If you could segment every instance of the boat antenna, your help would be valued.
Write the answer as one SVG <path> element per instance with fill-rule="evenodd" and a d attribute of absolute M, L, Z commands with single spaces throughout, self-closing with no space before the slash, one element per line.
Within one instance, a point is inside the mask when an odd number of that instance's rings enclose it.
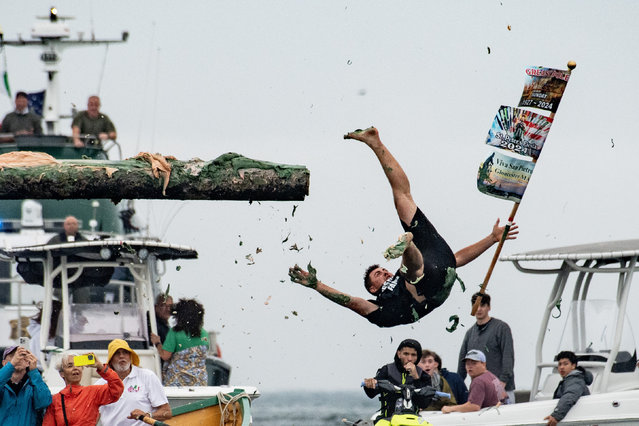
<path fill-rule="evenodd" d="M 102 67 L 101 66 L 100 76 L 98 80 L 97 94 L 101 96 L 101 86 L 103 81 L 106 64 L 108 53 L 109 46 L 107 43 L 105 46 L 105 50 L 103 58 Z"/>
<path fill-rule="evenodd" d="M 148 83 L 149 79 L 148 77 L 150 73 L 152 56 L 155 37 L 156 24 L 153 20 L 152 24 L 151 41 L 150 39 L 149 53 L 147 59 L 146 69 L 145 74 L 143 92 L 143 99 L 147 99 Z M 142 129 L 142 124 L 144 116 L 146 109 L 146 105 L 141 103 L 141 116 L 139 121 L 137 138 L 135 152 L 140 152 L 140 144 Z"/>
<path fill-rule="evenodd" d="M 183 202 L 179 204 L 179 206 L 173 213 L 162 228 L 163 228 L 162 233 L 160 237 L 161 240 L 164 240 L 166 234 L 171 224 L 177 215 L 184 206 L 188 204 L 188 202 Z"/>

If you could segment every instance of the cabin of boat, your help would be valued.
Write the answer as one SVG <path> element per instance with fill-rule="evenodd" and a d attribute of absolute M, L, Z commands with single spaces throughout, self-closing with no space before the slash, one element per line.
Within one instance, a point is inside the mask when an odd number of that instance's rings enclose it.
<path fill-rule="evenodd" d="M 568 425 L 635 425 L 639 424 L 639 370 L 637 366 L 637 349 L 629 316 L 629 307 L 638 304 L 637 300 L 631 301 L 631 286 L 634 273 L 638 271 L 639 240 L 625 240 L 581 245 L 502 256 L 500 260 L 512 262 L 518 270 L 525 273 L 554 276 L 554 284 L 547 291 L 540 285 L 534 285 L 534 294 L 545 292 L 549 294 L 541 320 L 535 348 L 535 372 L 528 402 L 482 409 L 478 412 L 443 414 L 423 411 L 421 416 L 434 425 L 546 425 L 544 418 L 552 412 L 557 402 L 552 396 L 561 378 L 557 372 L 555 355 L 562 350 L 574 351 L 578 358 L 578 364 L 593 373 L 594 380 L 590 388 L 591 395 L 582 397 L 560 423 Z"/>

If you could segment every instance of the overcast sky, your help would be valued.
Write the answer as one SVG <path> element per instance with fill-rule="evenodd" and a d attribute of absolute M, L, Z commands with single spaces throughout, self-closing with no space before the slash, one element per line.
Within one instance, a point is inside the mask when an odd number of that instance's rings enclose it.
<path fill-rule="evenodd" d="M 516 218 L 521 230 L 519 239 L 505 244 L 504 253 L 612 239 L 637 238 L 636 183 L 639 179 L 639 149 L 636 139 L 639 2 L 631 1 L 332 1 L 108 1 L 57 1 L 59 14 L 76 16 L 71 29 L 109 39 L 128 29 L 131 38 L 127 44 L 64 51 L 62 111 L 69 111 L 72 103 L 85 110 L 87 96 L 100 92 L 103 112 L 113 119 L 126 157 L 147 150 L 187 159 L 197 157 L 208 160 L 230 151 L 261 160 L 306 165 L 311 171 L 310 195 L 302 202 L 153 202 L 148 218 L 151 234 L 198 249 L 200 260 L 168 264 L 167 279 L 175 296 L 196 297 L 206 305 L 205 327 L 218 331 L 224 359 L 233 366 L 232 384 L 251 384 L 265 391 L 287 388 L 357 389 L 362 378 L 372 376 L 380 365 L 391 361 L 398 342 L 411 336 L 442 355 L 444 366 L 454 370 L 463 333 L 472 323 L 469 300 L 488 269 L 493 250 L 458 271 L 470 289 L 464 294 L 457 286 L 446 303 L 416 324 L 383 330 L 287 279 L 289 265 L 313 263 L 321 280 L 351 294 L 365 296 L 361 274 L 370 263 L 385 262 L 381 253 L 401 232 L 386 179 L 372 153 L 361 144 L 342 140 L 345 131 L 375 125 L 411 180 L 414 198 L 455 251 L 488 235 L 497 216 L 505 220 L 513 203 L 485 196 L 476 190 L 477 167 L 492 151 L 483 142 L 499 105 L 517 105 L 528 66 L 537 65 L 565 69 L 568 59 L 578 62 Z M 524 276 L 510 264 L 498 264 L 487 290 L 493 297 L 492 315 L 510 323 L 515 338 L 517 388 L 531 387 L 534 337 L 552 278 Z M 12 90 L 37 91 L 45 87 L 38 49 L 6 48 Z M 0 2 L 0 22 L 6 38 L 28 37 L 35 15 L 46 15 L 51 1 Z M 466 325 L 451 334 L 445 330 L 453 313 Z M 0 114 L 11 110 L 12 101 L 0 94 Z M 398 268 L 397 260 L 383 266 Z"/>

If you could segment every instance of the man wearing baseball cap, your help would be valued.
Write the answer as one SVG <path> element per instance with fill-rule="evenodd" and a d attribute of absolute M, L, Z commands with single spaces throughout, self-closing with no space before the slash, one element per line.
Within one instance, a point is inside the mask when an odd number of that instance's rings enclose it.
<path fill-rule="evenodd" d="M 119 400 L 113 403 L 100 407 L 101 424 L 111 426 L 124 425 L 129 426 L 146 424 L 141 421 L 131 421 L 131 419 L 138 419 L 140 415 L 158 420 L 164 420 L 172 418 L 172 412 L 162 385 L 158 377 L 150 370 L 139 367 L 139 356 L 133 351 L 125 340 L 115 339 L 109 343 L 107 363 L 119 376 L 124 385 L 124 391 Z M 101 380 L 95 383 L 100 384 Z"/>
<path fill-rule="evenodd" d="M 48 387 L 43 381 L 40 373 L 37 369 L 37 358 L 25 348 L 17 346 L 10 346 L 4 350 L 0 375 L 0 422 L 3 426 L 24 425 L 35 425 L 44 413 L 44 409 L 52 403 L 52 397 Z"/>
<path fill-rule="evenodd" d="M 503 386 L 497 377 L 486 368 L 486 356 L 482 351 L 475 349 L 470 349 L 464 358 L 465 365 L 467 374 L 471 377 L 471 383 L 467 402 L 461 405 L 447 406 L 442 407 L 442 413 L 459 412 L 469 412 L 478 411 L 483 408 L 497 405 L 507 397 Z"/>

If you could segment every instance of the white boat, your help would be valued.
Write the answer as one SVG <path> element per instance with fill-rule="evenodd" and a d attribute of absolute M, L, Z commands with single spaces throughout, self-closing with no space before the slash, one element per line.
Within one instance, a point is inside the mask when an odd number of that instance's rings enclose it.
<path fill-rule="evenodd" d="M 443 414 L 423 411 L 420 415 L 433 425 L 546 425 L 544 418 L 552 413 L 557 401 L 552 399 L 553 393 L 561 378 L 557 371 L 554 357 L 560 350 L 570 350 L 576 353 L 579 365 L 590 371 L 594 377 L 589 396 L 581 397 L 560 424 L 565 425 L 637 425 L 639 421 L 639 376 L 636 347 L 628 317 L 628 307 L 637 306 L 638 300 L 630 300 L 633 277 L 638 268 L 639 240 L 627 240 L 581 245 L 504 256 L 499 260 L 512 262 L 520 272 L 554 277 L 553 287 L 545 287 L 540 283 L 526 289 L 534 297 L 543 292 L 550 293 L 542 315 L 535 350 L 534 377 L 528 402 L 483 409 L 479 412 Z"/>
<path fill-rule="evenodd" d="M 196 259 L 198 253 L 190 247 L 169 244 L 142 235 L 130 226 L 131 210 L 121 211 L 108 200 L 11 200 L 0 203 L 0 322 L 11 326 L 0 327 L 0 347 L 18 344 L 26 334 L 26 325 L 42 304 L 41 332 L 39 337 L 41 352 L 37 354 L 43 369 L 43 377 L 54 394 L 64 385 L 54 366 L 64 351 L 95 352 L 102 360 L 106 360 L 108 342 L 115 338 L 126 339 L 140 357 L 142 367 L 150 369 L 161 377 L 159 354 L 149 341 L 150 332 L 157 333 L 154 306 L 155 296 L 164 290 L 161 281 L 164 262 L 174 259 Z M 31 32 L 32 40 L 0 38 L 0 50 L 8 46 L 41 48 L 47 76 L 47 87 L 43 115 L 45 135 L 1 135 L 0 154 L 13 151 L 26 150 L 45 152 L 62 159 L 77 158 L 109 159 L 109 149 L 120 146 L 114 141 L 102 142 L 87 136 L 85 148 L 75 148 L 69 135 L 59 135 L 59 120 L 64 117 L 59 111 L 58 80 L 60 53 L 62 49 L 85 44 L 115 43 L 127 41 L 127 32 L 119 40 L 72 40 L 65 20 L 53 7 L 48 17 L 34 26 Z M 250 399 L 260 396 L 258 390 L 251 386 L 228 386 L 231 367 L 218 356 L 215 343 L 215 333 L 209 332 L 212 349 L 206 358 L 209 386 L 184 388 L 170 387 L 165 388 L 175 415 L 168 423 L 174 425 L 193 423 L 194 419 L 200 424 L 219 424 L 222 406 L 235 407 L 237 424 L 251 424 Z M 71 213 L 79 219 L 81 231 L 90 241 L 46 245 L 50 238 L 62 230 L 64 218 Z M 47 339 L 54 295 L 63 305 L 53 345 Z M 90 384 L 98 378 L 87 369 L 82 383 Z"/>

